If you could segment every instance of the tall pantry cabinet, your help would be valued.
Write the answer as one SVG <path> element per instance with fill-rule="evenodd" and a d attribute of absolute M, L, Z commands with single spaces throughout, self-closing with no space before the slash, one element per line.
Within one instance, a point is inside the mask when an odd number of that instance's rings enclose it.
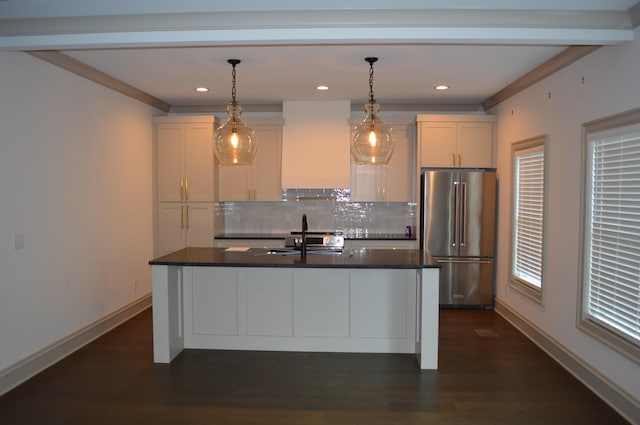
<path fill-rule="evenodd" d="M 213 141 L 213 131 L 216 124 L 214 116 L 171 116 L 171 117 L 154 117 L 154 135 L 155 255 L 160 256 L 188 246 L 213 246 L 214 233 L 215 193 Z"/>

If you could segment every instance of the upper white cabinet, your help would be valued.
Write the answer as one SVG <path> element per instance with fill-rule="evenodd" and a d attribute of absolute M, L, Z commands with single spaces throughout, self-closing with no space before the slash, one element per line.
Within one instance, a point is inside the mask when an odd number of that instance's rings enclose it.
<path fill-rule="evenodd" d="M 214 116 L 199 116 L 195 117 L 155 117 L 156 195 L 156 201 L 169 201 L 210 202 L 214 201 L 214 169 L 213 138 Z"/>
<path fill-rule="evenodd" d="M 413 200 L 415 175 L 414 175 L 416 138 L 414 121 L 401 121 L 384 121 L 390 126 L 394 143 L 394 152 L 388 164 L 384 165 L 357 165 L 351 157 L 351 199 L 355 201 L 411 202 Z"/>
<path fill-rule="evenodd" d="M 247 121 L 248 125 L 255 131 L 258 143 L 256 157 L 251 165 L 237 166 L 218 166 L 219 174 L 219 201 L 278 201 L 282 199 L 281 171 L 282 145 L 282 120 L 266 120 Z"/>
<path fill-rule="evenodd" d="M 489 168 L 494 167 L 494 146 L 496 117 L 484 115 L 418 115 L 418 137 L 419 163 L 420 167 L 438 167 Z"/>

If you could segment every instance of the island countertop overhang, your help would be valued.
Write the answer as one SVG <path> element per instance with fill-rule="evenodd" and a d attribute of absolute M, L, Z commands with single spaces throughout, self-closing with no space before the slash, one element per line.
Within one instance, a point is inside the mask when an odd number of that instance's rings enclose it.
<path fill-rule="evenodd" d="M 283 267 L 306 268 L 350 268 L 411 269 L 434 268 L 440 267 L 425 251 L 413 249 L 348 249 L 340 254 L 319 254 L 310 253 L 303 259 L 297 254 L 269 254 L 269 249 L 259 248 L 250 248 L 246 250 L 237 250 L 226 248 L 188 247 L 149 261 L 149 265 L 220 267 Z"/>

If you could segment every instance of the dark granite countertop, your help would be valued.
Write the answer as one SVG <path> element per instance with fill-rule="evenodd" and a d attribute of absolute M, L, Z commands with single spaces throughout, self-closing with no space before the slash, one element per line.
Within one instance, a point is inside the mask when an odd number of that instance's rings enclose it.
<path fill-rule="evenodd" d="M 214 239 L 223 240 L 234 239 L 243 240 L 247 240 L 251 239 L 255 240 L 266 239 L 280 239 L 284 241 L 286 234 L 282 233 L 226 233 L 216 235 Z M 345 235 L 345 240 L 367 240 L 374 241 L 378 240 L 383 241 L 387 240 L 390 241 L 415 241 L 416 239 L 415 235 L 409 237 L 403 234 L 370 233 L 365 235 L 351 236 Z"/>
<path fill-rule="evenodd" d="M 397 269 L 411 269 L 439 267 L 425 251 L 408 249 L 348 249 L 340 254 L 328 254 L 308 253 L 305 259 L 301 259 L 299 253 L 293 254 L 269 254 L 265 248 L 250 248 L 245 251 L 235 251 L 228 248 L 197 248 L 189 247 L 149 261 L 151 265 L 197 266 L 224 267 L 293 267 L 316 268 L 374 268 Z"/>

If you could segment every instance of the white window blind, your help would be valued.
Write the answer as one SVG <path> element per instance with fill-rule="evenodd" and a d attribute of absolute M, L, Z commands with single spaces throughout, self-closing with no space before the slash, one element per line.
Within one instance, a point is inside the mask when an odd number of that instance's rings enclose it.
<path fill-rule="evenodd" d="M 585 290 L 584 308 L 587 318 L 595 321 L 635 344 L 640 343 L 640 130 L 627 134 L 596 138 L 589 141 L 588 148 L 589 171 L 586 192 L 588 202 L 585 235 Z"/>
<path fill-rule="evenodd" d="M 544 145 L 540 145 L 520 151 L 515 154 L 515 171 L 514 214 L 512 265 L 512 278 L 538 288 L 542 285 L 544 202 Z"/>

